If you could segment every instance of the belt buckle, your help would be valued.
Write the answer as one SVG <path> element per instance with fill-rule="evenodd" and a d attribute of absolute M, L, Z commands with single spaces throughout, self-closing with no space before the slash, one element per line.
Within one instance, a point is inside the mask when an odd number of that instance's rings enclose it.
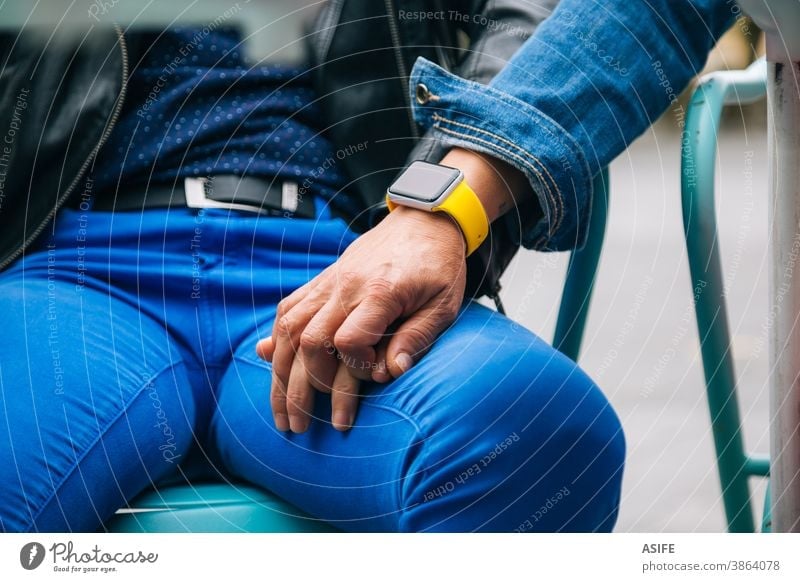
<path fill-rule="evenodd" d="M 268 210 L 259 206 L 236 203 L 223 202 L 212 200 L 207 197 L 207 185 L 210 180 L 206 177 L 187 177 L 184 181 L 185 198 L 187 207 L 198 209 L 207 209 L 211 208 L 231 210 L 239 210 L 261 214 L 268 214 Z"/>

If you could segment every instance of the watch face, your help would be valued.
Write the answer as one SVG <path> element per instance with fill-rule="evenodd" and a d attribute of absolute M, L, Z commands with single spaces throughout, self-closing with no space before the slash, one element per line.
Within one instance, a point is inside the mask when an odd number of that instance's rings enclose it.
<path fill-rule="evenodd" d="M 411 164 L 397 179 L 392 185 L 390 189 L 391 194 L 395 194 L 424 202 L 435 202 L 459 177 L 462 173 L 456 169 L 420 161 L 416 161 Z"/>

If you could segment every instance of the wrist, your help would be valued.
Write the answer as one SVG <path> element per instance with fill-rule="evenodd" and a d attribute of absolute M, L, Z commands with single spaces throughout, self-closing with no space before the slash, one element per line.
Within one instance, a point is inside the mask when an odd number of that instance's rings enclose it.
<path fill-rule="evenodd" d="M 399 207 L 407 207 L 435 214 L 445 214 L 454 220 L 462 234 L 466 245 L 466 254 L 470 255 L 485 241 L 489 233 L 489 222 L 482 204 L 475 193 L 466 181 L 461 170 L 454 168 L 422 161 L 415 161 L 408 166 L 387 189 L 386 202 L 390 212 Z"/>
<path fill-rule="evenodd" d="M 527 192 L 530 188 L 526 177 L 522 172 L 502 161 L 485 154 L 461 148 L 452 148 L 439 163 L 461 170 L 466 181 L 478 197 L 485 211 L 490 223 L 508 211 L 516 205 L 515 193 Z"/>
<path fill-rule="evenodd" d="M 467 244 L 461 228 L 455 220 L 446 213 L 438 212 L 431 212 L 404 206 L 399 206 L 386 217 L 393 224 L 412 224 L 415 232 L 421 232 L 428 236 L 436 237 L 446 248 L 458 249 L 457 254 L 462 258 L 466 257 Z"/>

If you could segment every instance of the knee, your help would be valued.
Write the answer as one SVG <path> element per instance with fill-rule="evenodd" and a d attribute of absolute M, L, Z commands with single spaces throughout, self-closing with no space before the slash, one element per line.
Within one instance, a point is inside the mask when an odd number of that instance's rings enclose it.
<path fill-rule="evenodd" d="M 575 363 L 558 353 L 554 353 L 547 363 L 536 368 L 533 362 L 529 362 L 531 372 L 515 388 L 525 390 L 518 407 L 519 415 L 513 422 L 519 437 L 517 459 L 519 474 L 516 478 L 528 485 L 515 517 L 522 518 L 514 530 L 551 531 L 610 531 L 616 521 L 620 497 L 625 457 L 625 440 L 621 422 L 600 388 Z"/>
<path fill-rule="evenodd" d="M 405 505 L 411 508 L 403 522 L 404 528 L 458 531 L 610 531 L 616 519 L 625 451 L 624 437 L 619 419 L 598 387 L 573 362 L 549 348 L 536 351 L 508 353 L 489 370 L 479 370 L 443 403 L 441 417 L 445 417 L 419 446 L 404 486 Z"/>

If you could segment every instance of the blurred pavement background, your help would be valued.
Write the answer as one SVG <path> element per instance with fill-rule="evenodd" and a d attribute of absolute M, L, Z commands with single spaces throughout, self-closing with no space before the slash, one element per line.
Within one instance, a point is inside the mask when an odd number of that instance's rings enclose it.
<path fill-rule="evenodd" d="M 682 222 L 679 175 L 679 133 L 674 112 L 669 112 L 611 165 L 611 199 L 607 232 L 580 363 L 604 390 L 620 416 L 627 435 L 628 455 L 620 517 L 616 531 L 725 532 L 725 524 L 714 454 Z M 728 288 L 741 411 L 745 424 L 745 446 L 760 453 L 768 453 L 767 343 L 763 325 L 767 316 L 767 158 L 766 107 L 762 104 L 726 112 L 721 133 L 717 170 L 719 224 L 723 267 Z M 526 252 L 519 254 L 505 276 L 503 296 L 508 315 L 551 340 L 568 255 Z M 755 479 L 752 490 L 758 512 L 763 507 L 764 483 Z"/>

